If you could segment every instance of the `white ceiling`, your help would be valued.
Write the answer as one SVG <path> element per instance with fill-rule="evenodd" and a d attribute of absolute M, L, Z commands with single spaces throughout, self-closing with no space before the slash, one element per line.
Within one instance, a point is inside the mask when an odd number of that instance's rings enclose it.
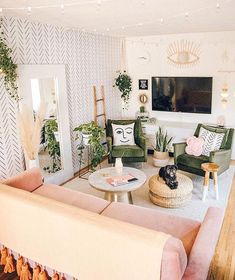
<path fill-rule="evenodd" d="M 126 37 L 178 33 L 203 32 L 214 31 L 235 30 L 235 0 L 136 0 L 39 0 L 19 0 L 15 1 L 4 0 L 0 0 L 0 9 L 3 8 L 3 15 L 12 15 L 20 17 L 26 17 L 41 22 L 62 26 L 66 28 L 73 28 L 103 34 Z M 28 11 L 28 7 L 31 7 L 31 12 Z"/>

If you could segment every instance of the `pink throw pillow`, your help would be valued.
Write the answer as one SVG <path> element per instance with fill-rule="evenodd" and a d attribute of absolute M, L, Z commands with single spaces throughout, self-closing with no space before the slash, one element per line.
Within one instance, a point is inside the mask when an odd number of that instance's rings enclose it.
<path fill-rule="evenodd" d="M 186 149 L 186 153 L 190 155 L 199 156 L 201 155 L 203 150 L 204 140 L 201 138 L 200 137 L 198 138 L 194 136 L 187 138 L 186 144 L 187 143 Z"/>

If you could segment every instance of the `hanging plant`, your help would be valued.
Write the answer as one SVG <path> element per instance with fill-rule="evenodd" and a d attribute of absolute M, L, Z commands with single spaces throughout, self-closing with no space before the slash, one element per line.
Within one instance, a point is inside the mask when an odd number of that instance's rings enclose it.
<path fill-rule="evenodd" d="M 0 21 L 0 74 L 4 74 L 4 85 L 11 98 L 12 98 L 16 101 L 19 101 L 18 89 L 17 84 L 17 76 L 16 69 L 17 71 L 17 66 L 13 61 L 11 56 L 12 52 L 12 50 L 7 46 L 6 41 L 3 30 L 3 25 L 2 27 L 3 22 L 3 18 L 1 18 Z"/>
<path fill-rule="evenodd" d="M 122 72 L 119 72 L 119 74 L 117 78 L 115 80 L 115 85 L 114 83 L 113 87 L 117 87 L 121 93 L 121 97 L 123 100 L 125 105 L 127 106 L 129 101 L 130 93 L 132 90 L 132 80 L 130 76 L 124 70 L 123 74 Z"/>

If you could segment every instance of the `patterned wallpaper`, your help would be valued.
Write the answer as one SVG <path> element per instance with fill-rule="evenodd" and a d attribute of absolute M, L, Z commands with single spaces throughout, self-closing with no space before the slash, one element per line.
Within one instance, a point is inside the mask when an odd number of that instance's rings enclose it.
<path fill-rule="evenodd" d="M 75 31 L 65 31 L 63 28 L 29 21 L 26 19 L 12 18 L 8 17 L 4 19 L 4 31 L 7 37 L 8 44 L 13 50 L 13 57 L 16 64 L 66 64 L 66 69 L 67 91 L 69 107 L 73 159 L 74 171 L 79 169 L 76 146 L 72 129 L 82 123 L 87 122 L 93 119 L 93 103 L 92 86 L 104 84 L 105 88 L 107 117 L 114 118 L 121 116 L 121 104 L 119 96 L 115 94 L 112 85 L 116 70 L 118 70 L 120 63 L 120 39 L 112 37 L 86 33 Z M 3 79 L 1 76 L 0 81 L 0 178 L 4 178 L 16 174 L 24 168 L 22 151 L 19 139 L 19 133 L 17 125 L 17 107 L 12 100 L 10 100 L 3 86 Z"/>

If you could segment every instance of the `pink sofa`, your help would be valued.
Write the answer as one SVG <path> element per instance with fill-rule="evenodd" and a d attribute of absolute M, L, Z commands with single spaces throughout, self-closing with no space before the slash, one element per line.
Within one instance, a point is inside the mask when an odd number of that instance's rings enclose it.
<path fill-rule="evenodd" d="M 31 192 L 68 204 L 108 217 L 154 230 L 164 232 L 171 235 L 165 245 L 163 252 L 161 268 L 161 280 L 177 280 L 181 279 L 200 280 L 206 279 L 211 261 L 215 250 L 223 220 L 223 211 L 218 208 L 209 208 L 202 223 L 197 221 L 171 215 L 164 214 L 155 210 L 122 203 L 110 203 L 106 200 L 51 184 L 44 184 L 39 169 L 33 168 L 7 180 L 2 181 L 2 183 L 13 187 Z"/>

